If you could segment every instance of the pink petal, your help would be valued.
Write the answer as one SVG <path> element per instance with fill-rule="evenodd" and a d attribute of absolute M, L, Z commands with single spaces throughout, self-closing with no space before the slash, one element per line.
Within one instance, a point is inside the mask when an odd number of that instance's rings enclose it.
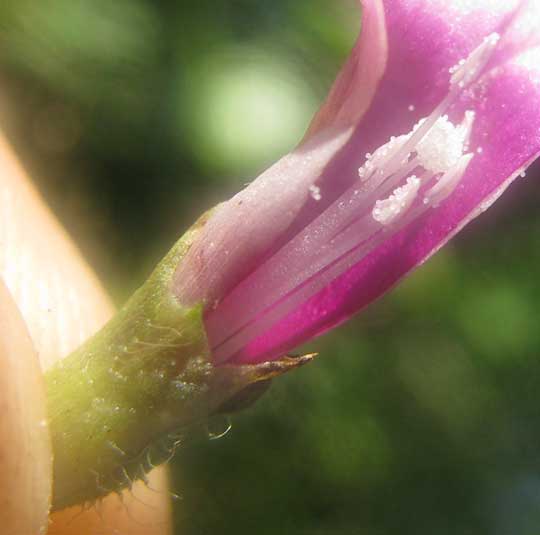
<path fill-rule="evenodd" d="M 459 103 L 452 112 L 458 115 L 468 109 L 475 109 L 477 116 L 472 143 L 473 147 L 481 146 L 484 152 L 476 155 L 456 191 L 438 209 L 433 209 L 420 219 L 415 221 L 374 250 L 351 269 L 247 346 L 234 358 L 234 362 L 250 362 L 267 360 L 286 351 L 304 341 L 320 334 L 342 322 L 390 289 L 411 270 L 421 264 L 472 219 L 486 209 L 504 190 L 540 153 L 540 48 L 517 57 L 513 62 L 502 67 L 488 80 L 483 82 L 482 98 L 470 96 L 468 100 Z"/>
<path fill-rule="evenodd" d="M 356 170 L 362 162 L 360 155 L 373 151 L 391 136 L 407 132 L 418 118 L 429 114 L 448 92 L 449 68 L 467 55 L 487 35 L 494 31 L 506 32 L 492 64 L 493 72 L 455 105 L 450 115 L 458 120 L 466 109 L 477 113 L 472 142 L 473 147 L 481 146 L 484 152 L 476 156 L 458 188 L 447 201 L 389 239 L 319 293 L 249 344 L 233 358 L 234 362 L 254 362 L 268 359 L 283 352 L 345 320 L 393 286 L 402 277 L 436 251 L 464 225 L 489 205 L 540 152 L 540 92 L 538 82 L 538 52 L 530 48 L 537 38 L 539 5 L 534 2 L 504 2 L 460 0 L 452 3 L 414 0 L 388 0 L 385 4 L 389 37 L 388 67 L 370 108 L 363 117 L 352 139 L 325 170 L 325 177 L 339 177 L 341 184 L 351 183 L 356 178 Z M 519 5 L 523 6 L 517 18 L 515 8 Z M 501 66 L 501 61 L 512 60 Z"/>
<path fill-rule="evenodd" d="M 174 292 L 184 304 L 206 301 L 206 321 L 210 342 L 224 343 L 239 326 L 234 318 L 249 317 L 251 326 L 219 357 L 232 362 L 258 362 L 278 355 L 341 322 L 378 297 L 450 239 L 460 228 L 488 206 L 540 152 L 540 94 L 538 61 L 539 5 L 537 0 L 385 0 L 383 17 L 380 0 L 365 0 L 363 30 L 353 52 L 308 131 L 305 144 L 281 160 L 230 201 L 218 207 L 175 275 Z M 492 31 L 504 36 L 489 64 L 489 72 L 474 87 L 464 91 L 449 113 L 452 121 L 460 121 L 466 109 L 476 111 L 471 147 L 484 149 L 474 157 L 458 187 L 439 207 L 430 209 L 394 234 L 389 233 L 362 257 L 347 253 L 340 261 L 344 267 L 332 280 L 323 270 L 307 273 L 323 290 L 303 296 L 305 287 L 298 283 L 293 304 L 277 315 L 288 296 L 280 298 L 269 310 L 245 309 L 249 299 L 269 297 L 274 282 L 281 288 L 280 276 L 287 284 L 292 271 L 301 266 L 304 243 L 296 250 L 294 258 L 284 258 L 270 278 L 261 267 L 297 236 L 324 211 L 358 179 L 357 170 L 364 162 L 363 154 L 374 151 L 392 136 L 407 133 L 419 118 L 428 115 L 448 93 L 450 67 L 469 54 Z M 332 221 L 322 222 L 320 230 L 332 229 Z M 305 263 L 313 252 L 307 243 Z"/>
<path fill-rule="evenodd" d="M 325 168 L 350 138 L 353 126 L 369 106 L 384 70 L 386 55 L 386 44 L 381 0 L 363 0 L 363 19 L 362 30 L 349 60 L 341 71 L 328 99 L 316 116 L 302 145 L 278 162 L 232 199 L 216 208 L 201 235 L 175 273 L 174 292 L 184 305 L 204 301 L 211 304 L 220 299 L 258 264 L 263 256 L 294 232 L 292 225 L 304 216 L 308 205 L 308 217 L 314 217 L 320 207 L 312 199 L 310 187 L 320 182 Z M 325 190 L 325 199 L 321 205 L 330 202 L 329 192 Z M 336 183 L 329 185 L 330 189 L 337 190 Z"/>

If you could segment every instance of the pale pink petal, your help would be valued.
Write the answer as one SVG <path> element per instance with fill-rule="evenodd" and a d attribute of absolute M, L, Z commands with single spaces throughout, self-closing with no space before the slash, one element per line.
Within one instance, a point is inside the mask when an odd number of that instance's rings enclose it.
<path fill-rule="evenodd" d="M 347 61 L 335 81 L 325 102 L 315 116 L 309 128 L 307 136 L 310 137 L 321 130 L 329 128 L 335 128 L 339 129 L 353 125 L 361 118 L 368 108 L 375 93 L 378 83 L 386 68 L 387 46 L 387 38 L 383 5 L 381 0 L 362 0 L 362 31 Z"/>
<path fill-rule="evenodd" d="M 310 188 L 316 181 L 330 161 L 350 137 L 352 131 L 348 130 L 323 140 L 324 132 L 308 140 L 302 148 L 284 157 L 233 198 L 217 207 L 194 244 L 177 270 L 174 277 L 174 292 L 181 302 L 187 305 L 204 301 L 211 306 L 244 277 L 257 266 L 265 252 L 286 232 L 301 210 L 311 199 Z"/>

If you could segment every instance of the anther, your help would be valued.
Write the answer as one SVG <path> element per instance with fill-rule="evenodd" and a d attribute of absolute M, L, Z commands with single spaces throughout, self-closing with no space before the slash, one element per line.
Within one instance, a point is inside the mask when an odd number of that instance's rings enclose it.
<path fill-rule="evenodd" d="M 363 166 L 358 169 L 358 174 L 362 181 L 367 181 L 373 174 L 377 170 L 382 170 L 384 174 L 383 178 L 397 171 L 403 164 L 407 162 L 409 154 L 404 152 L 402 158 L 396 159 L 393 165 L 388 165 L 390 161 L 394 160 L 394 157 L 400 153 L 405 143 L 411 135 L 409 134 L 396 137 L 392 136 L 388 142 L 380 147 L 372 154 L 367 153 L 365 162 Z"/>
<path fill-rule="evenodd" d="M 423 137 L 415 148 L 421 165 L 426 169 L 434 173 L 443 173 L 448 171 L 455 166 L 462 155 L 468 143 L 474 119 L 474 112 L 466 112 L 464 121 L 457 127 L 449 121 L 447 116 L 443 116 L 439 118 L 425 136 Z"/>
<path fill-rule="evenodd" d="M 479 46 L 469 55 L 467 59 L 463 59 L 455 66 L 450 69 L 451 77 L 450 85 L 457 85 L 462 89 L 472 82 L 486 65 L 491 57 L 492 53 L 500 39 L 499 33 L 493 33 L 484 39 L 483 43 Z"/>
<path fill-rule="evenodd" d="M 310 194 L 312 198 L 316 201 L 320 201 L 322 197 L 321 194 L 320 189 L 321 188 L 315 185 L 311 185 L 309 188 Z"/>
<path fill-rule="evenodd" d="M 383 225 L 388 225 L 392 223 L 398 218 L 411 206 L 415 199 L 420 186 L 420 179 L 413 175 L 407 179 L 406 184 L 395 189 L 389 197 L 383 200 L 377 200 L 372 211 L 372 218 Z"/>
<path fill-rule="evenodd" d="M 434 185 L 426 193 L 424 199 L 424 204 L 429 205 L 434 207 L 438 205 L 453 192 L 461 180 L 474 155 L 475 154 L 464 154 L 454 166 L 443 174 Z"/>

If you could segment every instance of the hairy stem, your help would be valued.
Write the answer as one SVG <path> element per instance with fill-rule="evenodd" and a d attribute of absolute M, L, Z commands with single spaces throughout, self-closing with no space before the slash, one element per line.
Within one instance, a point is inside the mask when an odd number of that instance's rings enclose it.
<path fill-rule="evenodd" d="M 107 325 L 78 349 L 46 373 L 49 423 L 52 439 L 54 459 L 54 473 L 53 510 L 90 501 L 130 485 L 136 479 L 144 478 L 146 471 L 169 458 L 171 451 L 164 441 L 167 437 L 185 435 L 191 426 L 202 423 L 213 413 L 233 410 L 245 404 L 271 378 L 308 361 L 312 357 L 294 358 L 285 357 L 276 361 L 250 366 L 214 366 L 210 357 L 202 316 L 203 304 L 186 309 L 171 292 L 172 273 L 189 248 L 203 221 L 187 232 L 158 266 L 147 281 Z"/>

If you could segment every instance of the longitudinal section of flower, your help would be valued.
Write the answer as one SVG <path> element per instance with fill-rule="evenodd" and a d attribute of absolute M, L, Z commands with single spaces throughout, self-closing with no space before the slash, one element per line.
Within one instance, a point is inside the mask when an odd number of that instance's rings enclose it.
<path fill-rule="evenodd" d="M 357 263 L 385 240 L 443 202 L 458 187 L 476 151 L 481 152 L 481 146 L 471 150 L 470 142 L 475 116 L 474 111 L 466 111 L 459 124 L 453 124 L 445 113 L 463 91 L 478 79 L 492 55 L 499 40 L 499 34 L 491 34 L 466 58 L 451 68 L 448 94 L 429 116 L 419 121 L 409 133 L 394 137 L 371 154 L 366 154 L 364 164 L 358 169 L 358 180 L 285 245 L 258 267 L 207 314 L 206 322 L 214 358 L 217 363 L 229 361 L 247 344 Z M 309 192 L 315 201 L 321 200 L 318 187 L 312 187 Z"/>

